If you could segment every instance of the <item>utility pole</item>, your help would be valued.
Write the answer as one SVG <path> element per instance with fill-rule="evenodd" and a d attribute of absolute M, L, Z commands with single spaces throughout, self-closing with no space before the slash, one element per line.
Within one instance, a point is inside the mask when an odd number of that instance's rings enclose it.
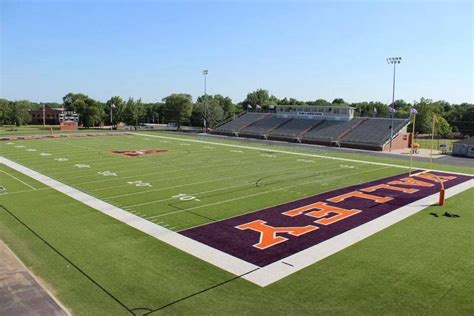
<path fill-rule="evenodd" d="M 206 78 L 208 74 L 208 70 L 204 70 L 203 69 L 202 74 L 204 77 L 204 114 L 204 127 L 206 133 L 207 131 L 207 85 Z"/>
<path fill-rule="evenodd" d="M 45 105 L 43 102 L 42 109 L 43 122 L 43 126 L 44 128 L 46 124 L 45 123 Z"/>
<path fill-rule="evenodd" d="M 112 132 L 113 129 L 113 109 L 116 107 L 114 103 L 113 102 L 110 106 L 110 126 L 111 124 L 110 128 Z"/>
<path fill-rule="evenodd" d="M 391 114 L 391 121 L 390 138 L 390 142 L 389 151 L 391 152 L 392 147 L 393 133 L 393 118 L 395 110 L 395 104 L 394 106 L 395 98 L 395 91 L 396 71 L 396 64 L 400 64 L 402 59 L 401 57 L 391 57 L 386 59 L 387 63 L 389 64 L 393 64 L 393 74 L 392 95 L 392 102 L 391 106 L 389 110 Z"/>

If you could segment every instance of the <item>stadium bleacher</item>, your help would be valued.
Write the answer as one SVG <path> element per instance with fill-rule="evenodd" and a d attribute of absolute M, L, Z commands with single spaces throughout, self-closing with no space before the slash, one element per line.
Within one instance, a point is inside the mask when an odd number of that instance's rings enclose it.
<path fill-rule="evenodd" d="M 228 133 L 235 133 L 237 132 L 241 129 L 269 115 L 270 114 L 264 113 L 247 113 L 245 114 L 240 116 L 220 126 L 216 129 L 217 132 Z"/>
<path fill-rule="evenodd" d="M 322 121 L 318 120 L 293 118 L 295 119 L 290 120 L 284 124 L 273 130 L 268 135 L 273 138 L 294 139 L 298 137 L 303 133 L 308 130 L 312 128 L 316 125 L 321 124 Z"/>
<path fill-rule="evenodd" d="M 366 120 L 356 128 L 348 133 L 343 137 L 341 139 L 341 143 L 354 143 L 359 144 L 378 145 L 383 144 L 390 139 L 391 119 L 389 118 L 372 118 Z M 393 125 L 394 135 L 407 124 L 407 120 L 403 119 L 393 119 Z"/>
<path fill-rule="evenodd" d="M 392 120 L 389 118 L 356 118 L 346 121 L 340 120 L 308 119 L 268 113 L 246 113 L 229 122 L 227 122 L 213 131 L 214 133 L 227 135 L 271 139 L 278 139 L 308 143 L 334 145 L 345 147 L 351 147 L 382 150 L 384 145 L 390 140 L 390 129 Z M 393 136 L 395 136 L 404 128 L 408 125 L 409 119 L 393 119 Z"/>
<path fill-rule="evenodd" d="M 340 122 L 342 121 L 325 121 L 321 124 L 315 128 L 303 135 L 301 139 L 311 140 L 330 141 L 334 141 L 338 140 L 339 136 L 343 134 L 346 131 L 350 129 L 360 123 L 364 119 L 360 118 L 356 118 L 350 121 Z"/>
<path fill-rule="evenodd" d="M 249 135 L 266 136 L 268 132 L 276 128 L 292 119 L 286 117 L 274 115 L 270 115 L 262 119 L 258 120 L 251 124 L 239 130 L 239 134 L 245 135 Z"/>

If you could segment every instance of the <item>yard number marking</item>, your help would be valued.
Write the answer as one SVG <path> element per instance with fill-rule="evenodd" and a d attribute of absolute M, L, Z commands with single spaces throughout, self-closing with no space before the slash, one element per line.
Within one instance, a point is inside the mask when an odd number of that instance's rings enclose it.
<path fill-rule="evenodd" d="M 56 161 L 60 162 L 64 162 L 70 160 L 66 158 L 55 158 Z"/>
<path fill-rule="evenodd" d="M 341 168 L 352 169 L 356 167 L 352 165 L 340 165 Z"/>
<path fill-rule="evenodd" d="M 313 163 L 316 161 L 304 159 L 297 159 L 298 162 Z"/>
<path fill-rule="evenodd" d="M 127 182 L 128 184 L 135 185 L 137 187 L 152 187 L 152 185 L 150 183 L 144 182 L 140 180 L 138 180 L 134 181 Z"/>
<path fill-rule="evenodd" d="M 90 165 L 86 164 L 75 164 L 74 166 L 78 168 L 90 168 Z"/>
<path fill-rule="evenodd" d="M 118 175 L 114 172 L 108 171 L 101 171 L 103 172 L 98 172 L 98 174 L 105 176 L 116 176 Z"/>
<path fill-rule="evenodd" d="M 180 192 L 180 194 L 172 196 L 174 198 L 178 199 L 182 201 L 192 201 L 190 200 L 201 201 L 198 199 L 194 196 L 193 196 L 186 194 L 181 194 Z"/>

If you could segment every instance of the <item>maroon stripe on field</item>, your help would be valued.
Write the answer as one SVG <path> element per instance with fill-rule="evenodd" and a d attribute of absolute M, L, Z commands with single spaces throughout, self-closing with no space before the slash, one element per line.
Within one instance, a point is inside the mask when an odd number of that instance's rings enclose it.
<path fill-rule="evenodd" d="M 198 241 L 236 257 L 262 267 L 325 241 L 404 206 L 440 191 L 440 184 L 433 181 L 415 177 L 418 180 L 435 184 L 433 187 L 419 187 L 404 185 L 396 185 L 405 188 L 415 188 L 420 191 L 411 194 L 385 189 L 381 189 L 367 194 L 392 197 L 393 200 L 383 203 L 377 203 L 371 200 L 352 197 L 338 203 L 328 202 L 327 199 L 364 188 L 381 184 L 407 177 L 408 173 L 389 177 L 312 196 L 288 203 L 268 208 L 251 213 L 189 229 L 179 232 L 183 235 Z M 262 250 L 252 246 L 259 242 L 260 233 L 252 230 L 240 230 L 235 227 L 256 220 L 263 220 L 268 225 L 275 227 L 288 227 L 312 225 L 317 226 L 318 229 L 299 236 L 293 236 L 286 233 L 276 234 L 289 240 Z M 362 212 L 327 226 L 314 223 L 317 219 L 303 214 L 298 216 L 292 217 L 282 214 L 287 211 L 311 204 L 316 202 L 323 202 L 340 208 L 361 210 Z M 474 177 L 447 173 L 431 172 L 436 175 L 453 176 L 457 178 L 444 182 L 446 189 L 469 180 Z M 329 218 L 337 214 L 330 214 L 325 218 Z"/>

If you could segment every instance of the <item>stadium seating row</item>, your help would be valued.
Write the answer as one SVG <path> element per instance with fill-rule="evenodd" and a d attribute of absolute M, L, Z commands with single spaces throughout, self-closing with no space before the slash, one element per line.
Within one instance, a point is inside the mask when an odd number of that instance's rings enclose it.
<path fill-rule="evenodd" d="M 228 122 L 217 128 L 214 132 L 220 134 L 255 137 L 269 139 L 278 139 L 292 141 L 335 144 L 342 146 L 346 145 L 350 147 L 356 145 L 382 147 L 390 138 L 390 132 L 392 121 L 390 118 L 355 118 L 349 121 L 320 120 L 312 119 L 289 117 L 281 115 L 265 113 L 246 113 L 229 122 Z M 408 119 L 393 119 L 393 134 L 394 136 L 410 123 Z"/>

